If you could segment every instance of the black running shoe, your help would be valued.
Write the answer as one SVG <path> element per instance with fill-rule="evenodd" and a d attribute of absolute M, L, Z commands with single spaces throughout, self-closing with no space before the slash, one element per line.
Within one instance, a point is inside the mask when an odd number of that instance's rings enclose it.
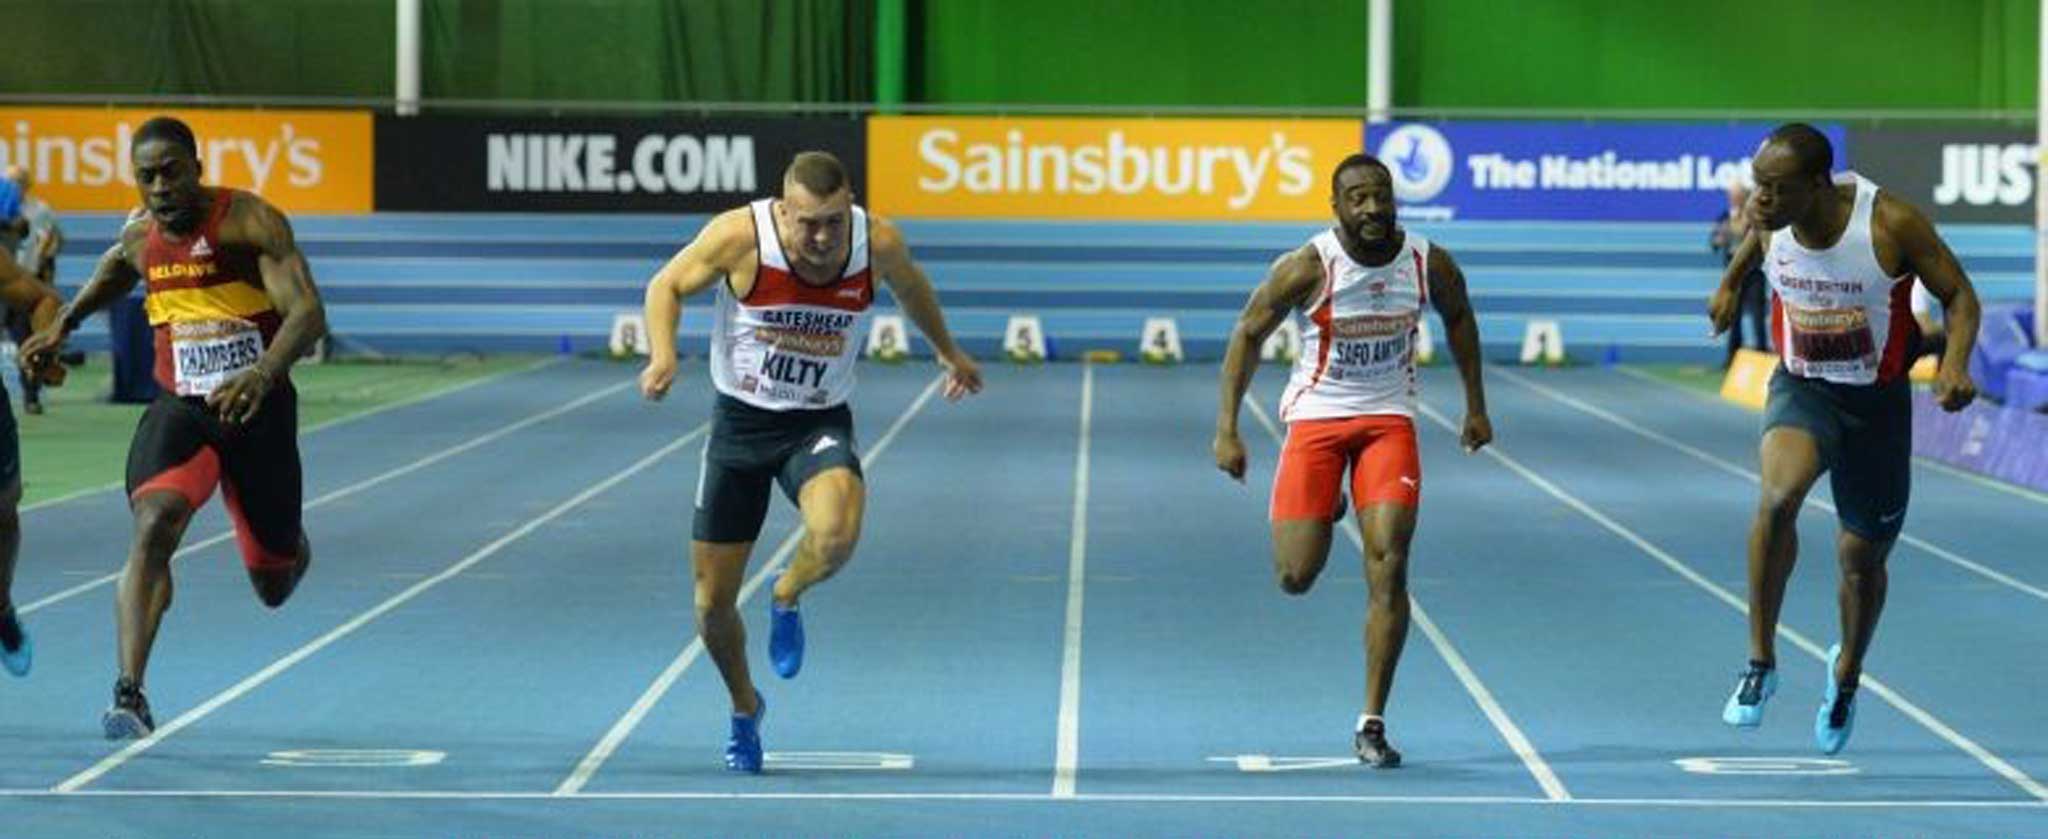
<path fill-rule="evenodd" d="M 1401 765 L 1401 754 L 1386 740 L 1385 727 L 1383 720 L 1367 720 L 1364 725 L 1354 733 L 1354 750 L 1360 762 L 1379 769 L 1394 768 Z"/>
<path fill-rule="evenodd" d="M 114 701 L 111 707 L 104 712 L 102 720 L 105 737 L 110 740 L 140 739 L 149 735 L 154 729 L 154 723 L 146 697 L 139 685 L 124 677 L 118 680 L 114 688 Z"/>

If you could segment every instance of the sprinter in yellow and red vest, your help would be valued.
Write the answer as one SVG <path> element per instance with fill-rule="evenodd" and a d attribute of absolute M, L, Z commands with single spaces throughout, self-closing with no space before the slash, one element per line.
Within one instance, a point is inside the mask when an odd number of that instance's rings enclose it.
<path fill-rule="evenodd" d="M 108 739 L 143 738 L 155 727 L 143 688 L 151 647 L 172 593 L 170 563 L 191 517 L 219 486 L 235 529 L 242 559 L 261 602 L 275 609 L 288 599 L 312 558 L 301 524 L 302 475 L 297 442 L 297 401 L 288 370 L 326 331 L 324 308 L 286 216 L 252 193 L 201 186 L 202 169 L 191 129 L 177 119 L 160 116 L 142 123 L 132 138 L 133 172 L 145 209 L 130 220 L 61 317 L 25 342 L 21 352 L 31 369 L 46 369 L 82 318 L 124 297 L 138 281 L 146 284 L 145 307 L 155 335 L 155 376 L 162 390 L 138 424 L 129 453 L 126 484 L 136 522 L 135 538 L 117 594 L 120 674 L 102 724 Z"/>

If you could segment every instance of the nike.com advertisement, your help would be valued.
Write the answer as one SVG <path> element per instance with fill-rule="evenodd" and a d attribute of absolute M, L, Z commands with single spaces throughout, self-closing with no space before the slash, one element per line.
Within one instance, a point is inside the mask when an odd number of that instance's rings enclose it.
<path fill-rule="evenodd" d="M 865 195 L 865 134 L 861 121 L 848 119 L 509 119 L 442 117 L 380 117 L 376 123 L 377 156 L 376 201 L 379 210 L 452 211 L 593 211 L 704 212 L 723 210 L 763 195 L 779 193 L 781 172 L 797 151 L 832 151 L 848 168 L 857 196 Z"/>
<path fill-rule="evenodd" d="M 1712 124 L 1590 124 L 1551 122 L 1392 123 L 1367 126 L 1364 147 L 1389 164 L 1403 216 L 1412 220 L 1518 220 L 1709 221 L 1726 206 L 1725 190 L 1732 181 L 1746 180 L 1751 156 L 1774 125 L 1766 123 Z M 1838 168 L 1847 160 L 1843 129 L 1839 126 L 1819 125 L 1837 147 Z"/>

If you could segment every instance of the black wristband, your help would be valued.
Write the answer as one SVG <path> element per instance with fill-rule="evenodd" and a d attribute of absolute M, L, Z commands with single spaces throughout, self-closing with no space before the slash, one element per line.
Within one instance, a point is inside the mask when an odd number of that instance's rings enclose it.
<path fill-rule="evenodd" d="M 65 333 L 68 334 L 76 331 L 82 323 L 84 316 L 71 309 L 66 309 L 61 319 L 61 325 Z"/>

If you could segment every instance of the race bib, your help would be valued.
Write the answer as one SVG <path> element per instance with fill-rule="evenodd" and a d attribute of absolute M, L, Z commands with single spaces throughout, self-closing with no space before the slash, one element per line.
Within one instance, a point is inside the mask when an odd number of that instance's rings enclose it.
<path fill-rule="evenodd" d="M 1802 308 L 1787 303 L 1784 309 L 1790 336 L 1791 357 L 1801 362 L 1812 372 L 1851 372 L 1862 369 L 1874 361 L 1877 356 L 1874 339 L 1866 311 L 1861 308 Z"/>
<path fill-rule="evenodd" d="M 175 322 L 170 325 L 174 378 L 177 394 L 181 396 L 206 396 L 237 374 L 254 367 L 261 358 L 264 349 L 261 331 L 251 322 L 233 320 Z"/>
<path fill-rule="evenodd" d="M 1364 315 L 1339 319 L 1330 327 L 1333 340 L 1329 377 L 1340 379 L 1358 379 L 1387 373 L 1404 368 L 1410 358 L 1415 318 L 1411 315 Z"/>

